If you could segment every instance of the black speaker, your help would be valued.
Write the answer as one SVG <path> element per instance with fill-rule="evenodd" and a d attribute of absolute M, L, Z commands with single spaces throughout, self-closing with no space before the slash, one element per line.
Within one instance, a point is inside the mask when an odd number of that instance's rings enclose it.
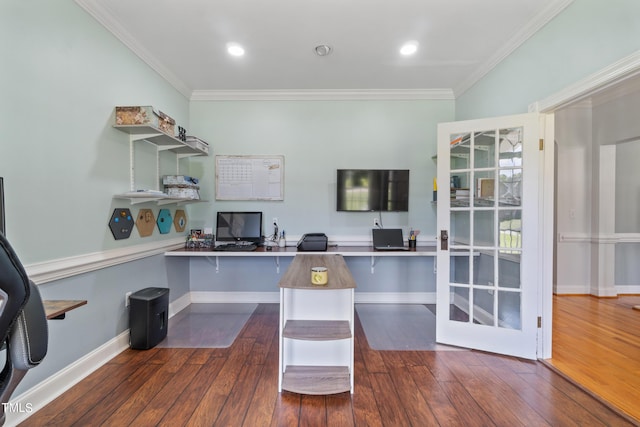
<path fill-rule="evenodd" d="M 130 347 L 133 349 L 141 349 L 145 350 L 154 347 L 166 337 L 168 328 L 168 312 L 169 288 L 145 288 L 130 295 L 129 299 L 130 303 L 129 323 L 130 329 Z"/>

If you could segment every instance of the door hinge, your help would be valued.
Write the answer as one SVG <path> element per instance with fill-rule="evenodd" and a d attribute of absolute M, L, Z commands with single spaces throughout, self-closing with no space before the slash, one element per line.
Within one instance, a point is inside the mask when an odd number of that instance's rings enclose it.
<path fill-rule="evenodd" d="M 537 319 L 537 328 L 541 328 L 542 326 L 542 320 L 540 316 L 538 316 Z"/>
<path fill-rule="evenodd" d="M 544 139 L 540 138 L 539 141 L 539 150 L 542 151 L 544 150 Z"/>

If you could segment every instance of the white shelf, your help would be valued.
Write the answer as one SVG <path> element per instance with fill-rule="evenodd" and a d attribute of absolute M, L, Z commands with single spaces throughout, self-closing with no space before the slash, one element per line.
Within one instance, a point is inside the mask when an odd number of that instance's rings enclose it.
<path fill-rule="evenodd" d="M 206 202 L 206 200 L 198 199 L 178 198 L 172 197 L 168 197 L 161 200 L 158 200 L 157 203 L 158 205 L 175 204 L 179 205 L 177 206 L 181 206 L 194 203 Z"/>
<path fill-rule="evenodd" d="M 198 199 L 177 198 L 168 196 L 164 194 L 156 194 L 141 192 L 137 193 L 133 191 L 128 193 L 118 194 L 112 197 L 116 199 L 128 199 L 131 205 L 151 202 L 155 202 L 159 205 L 176 204 L 180 206 L 192 203 L 204 202 L 204 200 Z"/>
<path fill-rule="evenodd" d="M 162 151 L 170 151 L 176 155 L 176 174 L 179 174 L 179 161 L 181 158 L 197 156 L 208 156 L 209 147 L 205 145 L 201 147 L 193 147 L 188 143 L 166 133 L 151 125 L 114 125 L 113 127 L 118 130 L 129 135 L 130 149 L 129 164 L 130 162 L 130 191 L 119 194 L 113 196 L 114 199 L 120 199 L 129 200 L 131 205 L 151 202 L 155 202 L 159 205 L 177 204 L 179 206 L 192 203 L 203 202 L 203 200 L 197 199 L 172 197 L 165 194 L 160 191 L 160 168 L 159 153 Z M 156 192 L 136 191 L 135 177 L 134 144 L 141 141 L 149 143 L 156 147 L 156 175 L 155 179 L 157 184 Z"/>
<path fill-rule="evenodd" d="M 314 395 L 327 395 L 351 391 L 351 378 L 348 366 L 287 366 L 283 375 L 282 384 L 283 389 L 294 393 Z"/>
<path fill-rule="evenodd" d="M 132 140 L 144 140 L 157 146 L 160 151 L 169 150 L 183 156 L 207 156 L 208 152 L 195 147 L 192 147 L 185 142 L 177 138 L 167 134 L 152 126 L 146 125 L 114 125 L 114 128 L 131 135 Z"/>
<path fill-rule="evenodd" d="M 287 320 L 283 332 L 283 338 L 318 341 L 324 341 L 344 339 L 348 339 L 352 337 L 350 325 L 348 321 L 334 320 Z"/>

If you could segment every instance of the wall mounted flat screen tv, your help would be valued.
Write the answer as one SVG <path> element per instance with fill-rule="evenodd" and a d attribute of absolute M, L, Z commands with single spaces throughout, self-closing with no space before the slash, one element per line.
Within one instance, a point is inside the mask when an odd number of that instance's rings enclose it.
<path fill-rule="evenodd" d="M 354 169 L 337 169 L 337 211 L 366 212 L 370 211 L 393 212 L 406 212 L 409 208 L 409 170 Z"/>
<path fill-rule="evenodd" d="M 260 243 L 262 238 L 262 212 L 217 212 L 215 240 L 225 242 L 243 242 Z"/>

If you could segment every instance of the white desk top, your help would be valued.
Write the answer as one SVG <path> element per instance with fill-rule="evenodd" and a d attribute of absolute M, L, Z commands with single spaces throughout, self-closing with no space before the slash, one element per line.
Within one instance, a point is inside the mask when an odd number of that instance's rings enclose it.
<path fill-rule="evenodd" d="M 296 247 L 285 247 L 287 248 L 273 247 L 270 251 L 264 247 L 260 247 L 254 251 L 213 251 L 209 249 L 179 249 L 165 252 L 165 256 L 192 257 L 293 257 L 298 254 L 340 254 L 346 257 L 417 257 L 436 257 L 436 246 L 419 246 L 415 249 L 411 249 L 406 251 L 375 251 L 371 246 L 330 246 L 327 251 L 317 252 L 299 252 Z"/>

